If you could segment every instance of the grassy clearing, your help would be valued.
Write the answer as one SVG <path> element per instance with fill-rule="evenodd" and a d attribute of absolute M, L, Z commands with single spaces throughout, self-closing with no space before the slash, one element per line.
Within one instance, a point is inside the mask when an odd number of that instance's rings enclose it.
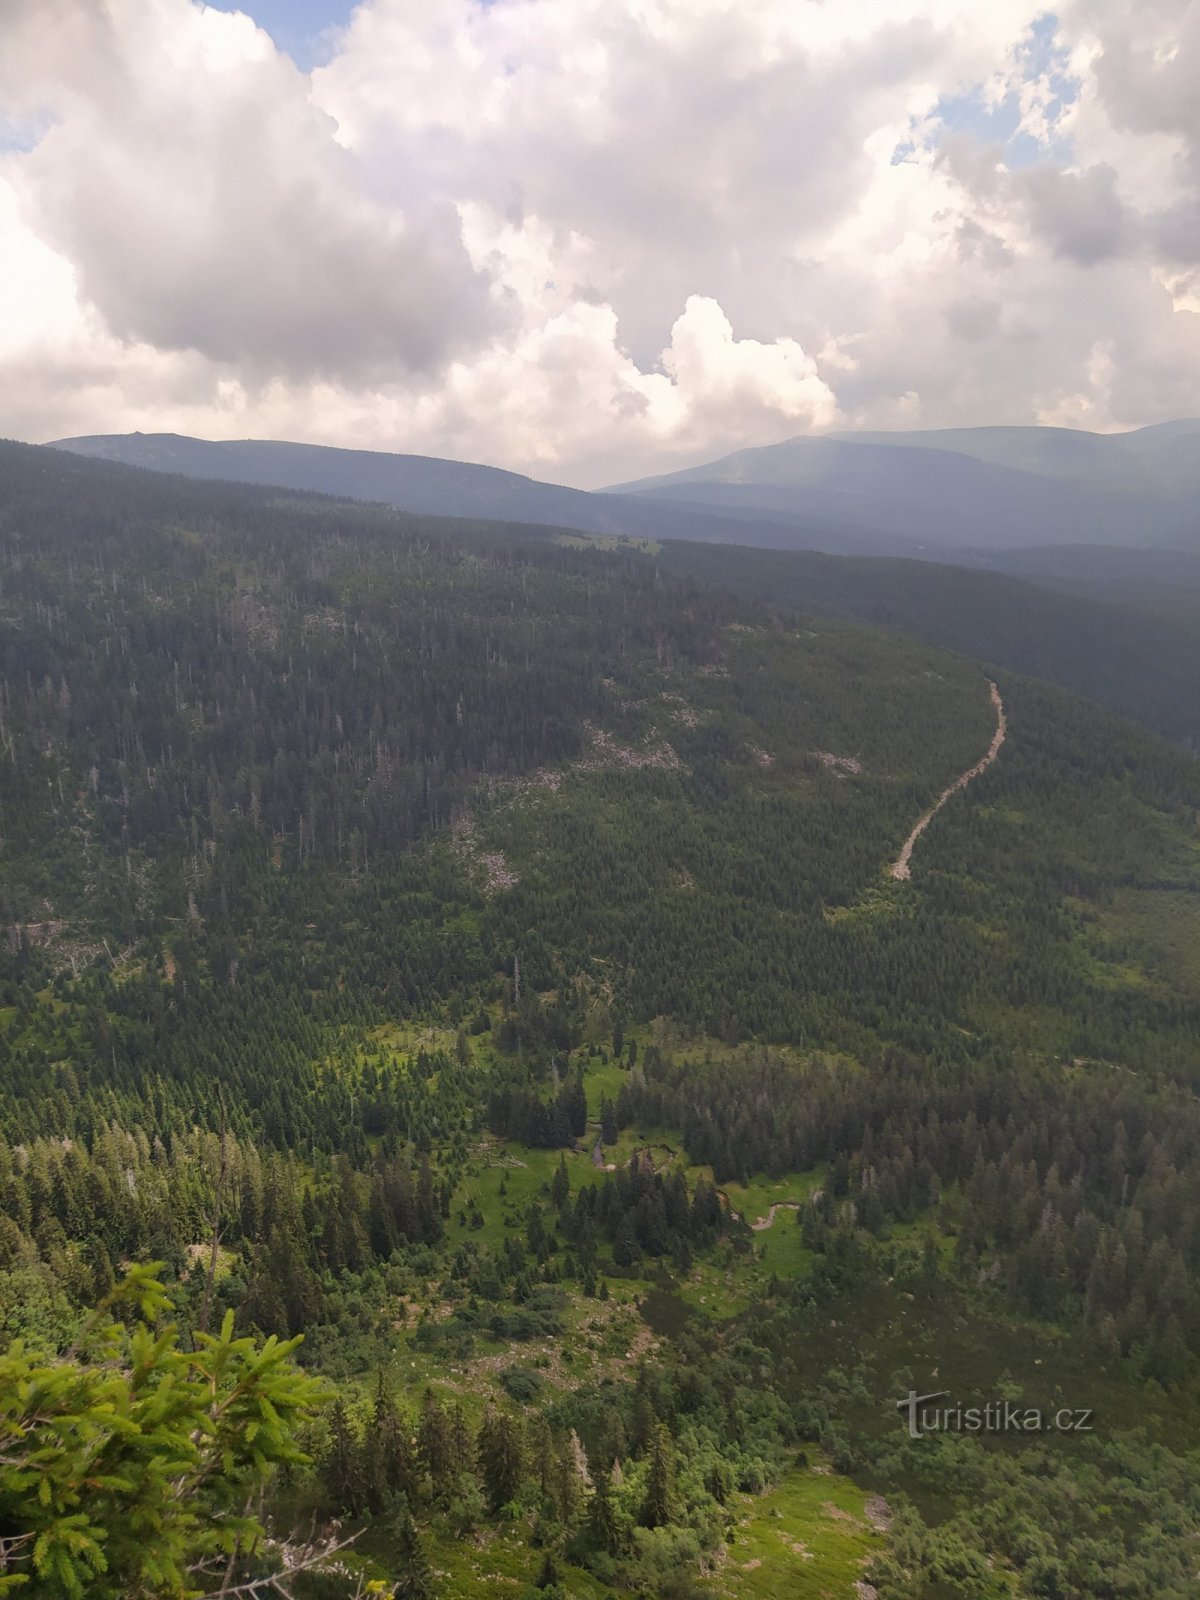
<path fill-rule="evenodd" d="M 412 1021 L 392 1021 L 369 1031 L 366 1037 L 370 1048 L 374 1050 L 385 1049 L 400 1055 L 414 1055 L 421 1049 L 430 1054 L 454 1051 L 457 1032 L 452 1028 L 429 1025 Z"/>
<path fill-rule="evenodd" d="M 622 1087 L 629 1080 L 629 1069 L 613 1062 L 599 1062 L 589 1059 L 585 1052 L 576 1056 L 576 1063 L 584 1066 L 584 1083 L 590 1119 L 598 1119 L 600 1112 L 600 1102 L 604 1097 L 615 1101 Z"/>
<path fill-rule="evenodd" d="M 767 1218 L 773 1205 L 781 1207 L 808 1203 L 814 1191 L 822 1187 L 824 1180 L 824 1169 L 814 1169 L 808 1173 L 777 1178 L 755 1177 L 744 1183 L 729 1182 L 724 1190 L 732 1207 L 750 1225 Z M 772 1232 L 787 1219 L 777 1211 L 774 1227 L 763 1232 Z"/>
<path fill-rule="evenodd" d="M 742 1600 L 855 1600 L 855 1581 L 861 1578 L 864 1563 L 883 1546 L 883 1536 L 872 1528 L 865 1511 L 866 1493 L 848 1480 L 821 1468 L 796 1472 L 775 1489 L 761 1496 L 737 1496 L 739 1517 L 727 1559 L 708 1585 L 714 1595 Z"/>
<path fill-rule="evenodd" d="M 753 1299 L 749 1286 L 750 1263 L 745 1259 L 735 1257 L 731 1251 L 723 1248 L 715 1257 L 701 1262 L 695 1267 L 685 1283 L 678 1286 L 676 1293 L 685 1304 L 718 1320 L 736 1316 L 747 1310 Z"/>
<path fill-rule="evenodd" d="M 804 1246 L 797 1215 L 789 1210 L 777 1214 L 776 1223 L 772 1228 L 756 1235 L 755 1256 L 759 1267 L 755 1275 L 759 1280 L 772 1274 L 784 1281 L 804 1276 L 812 1266 L 814 1259 L 813 1253 Z"/>
<path fill-rule="evenodd" d="M 452 1217 L 464 1202 L 474 1202 L 483 1218 L 483 1228 L 469 1230 L 468 1236 L 488 1250 L 502 1249 L 505 1237 L 523 1230 L 530 1203 L 543 1202 L 564 1152 L 532 1149 L 516 1143 L 490 1140 L 477 1149 L 452 1206 Z M 565 1156 L 574 1189 L 593 1169 L 587 1155 L 568 1151 Z M 454 1226 L 451 1237 L 461 1230 Z"/>
<path fill-rule="evenodd" d="M 442 1595 L 452 1597 L 492 1596 L 499 1590 L 528 1594 L 540 1571 L 543 1553 L 532 1545 L 528 1523 L 516 1523 L 497 1532 L 482 1529 L 476 1538 L 453 1538 L 446 1531 L 432 1528 L 425 1533 L 425 1547 Z M 601 1600 L 610 1591 L 586 1571 L 560 1562 L 559 1568 L 564 1590 L 575 1600 Z"/>
<path fill-rule="evenodd" d="M 687 1278 L 675 1291 L 687 1305 L 719 1320 L 741 1315 L 764 1296 L 772 1273 L 782 1280 L 803 1276 L 812 1264 L 812 1254 L 804 1247 L 794 1214 L 783 1213 L 774 1228 L 756 1236 L 753 1245 L 744 1250 L 732 1245 L 720 1246 L 714 1255 L 698 1263 Z"/>
<path fill-rule="evenodd" d="M 634 550 L 640 553 L 654 555 L 661 551 L 661 542 L 652 538 L 621 535 L 593 535 L 561 533 L 554 537 L 554 543 L 566 548 L 581 549 L 591 548 L 608 551 L 619 550 Z"/>
<path fill-rule="evenodd" d="M 732 1506 L 736 1519 L 733 1535 L 715 1572 L 702 1586 L 716 1600 L 774 1600 L 783 1595 L 800 1600 L 855 1600 L 855 1583 L 870 1557 L 884 1541 L 867 1520 L 865 1492 L 820 1466 L 796 1472 L 777 1488 L 761 1496 L 738 1495 Z M 531 1539 L 531 1524 L 524 1518 L 498 1529 L 484 1528 L 475 1536 L 455 1537 L 439 1518 L 421 1528 L 422 1542 L 442 1594 L 466 1599 L 503 1592 L 529 1593 L 540 1572 L 543 1556 Z M 603 1600 L 612 1591 L 592 1574 L 557 1557 L 560 1587 L 575 1600 Z"/>

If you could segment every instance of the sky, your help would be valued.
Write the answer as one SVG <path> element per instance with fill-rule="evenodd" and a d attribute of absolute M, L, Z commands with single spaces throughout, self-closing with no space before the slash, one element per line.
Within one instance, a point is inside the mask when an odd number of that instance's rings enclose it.
<path fill-rule="evenodd" d="M 355 0 L 257 0 L 252 4 L 238 5 L 235 0 L 216 0 L 211 9 L 232 13 L 243 12 L 271 37 L 273 43 L 307 73 L 316 65 L 326 63 L 335 52 L 338 34 L 351 20 Z"/>
<path fill-rule="evenodd" d="M 805 433 L 1010 422 L 1115 430 L 1200 413 L 1200 0 L 1062 0 L 1054 11 L 1023 0 L 419 0 L 225 0 L 4 0 L 0 7 L 0 435 L 36 441 L 91 432 L 174 431 L 209 437 L 266 437 L 474 459 L 589 488 Z"/>

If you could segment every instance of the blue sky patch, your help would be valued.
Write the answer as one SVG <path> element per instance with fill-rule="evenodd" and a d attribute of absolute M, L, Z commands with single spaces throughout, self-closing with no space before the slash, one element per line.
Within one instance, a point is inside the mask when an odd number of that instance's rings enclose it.
<path fill-rule="evenodd" d="M 1070 140 L 1061 136 L 1042 143 L 1020 128 L 1020 109 L 1017 93 L 1011 93 L 998 103 L 989 105 L 982 84 L 965 93 L 941 97 L 934 111 L 935 120 L 946 130 L 970 134 L 984 143 L 1002 145 L 1006 164 L 1016 169 L 1047 157 L 1061 161 L 1070 157 Z M 1058 18 L 1048 13 L 1034 22 L 1016 56 L 1026 83 L 1045 78 L 1051 92 L 1046 104 L 1046 118 L 1051 127 L 1077 96 L 1081 84 L 1068 73 L 1068 53 L 1057 40 Z M 916 141 L 910 138 L 897 146 L 891 162 L 896 165 L 917 153 Z"/>
<path fill-rule="evenodd" d="M 324 36 L 328 30 L 347 25 L 357 0 L 239 0 L 205 0 L 214 9 L 229 12 L 240 11 L 249 16 L 270 35 L 277 47 L 289 54 L 301 69 L 307 71 L 327 60 L 330 52 Z"/>
<path fill-rule="evenodd" d="M 49 119 L 24 119 L 20 121 L 8 118 L 0 111 L 0 153 L 26 153 L 33 150 L 51 124 Z"/>

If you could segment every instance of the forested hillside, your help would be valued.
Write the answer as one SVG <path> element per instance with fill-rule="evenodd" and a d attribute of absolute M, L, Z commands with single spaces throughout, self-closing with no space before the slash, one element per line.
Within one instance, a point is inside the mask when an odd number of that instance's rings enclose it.
<path fill-rule="evenodd" d="M 644 552 L 238 486 L 195 482 L 9 445 L 0 463 L 0 1323 L 16 1346 L 0 1369 L 0 1572 L 33 1596 L 231 1594 L 291 1565 L 298 1598 L 378 1593 L 746 1596 L 1185 1597 L 1194 1584 L 1200 1339 L 1200 769 L 1188 754 L 1058 688 L 1001 671 L 1007 737 L 997 761 L 943 807 L 916 845 L 907 882 L 887 872 L 918 816 L 989 748 L 996 718 L 983 666 L 886 629 L 771 607 L 794 593 L 736 596 Z M 1002 1394 L 1096 1411 L 1087 1439 L 907 1438 L 893 1401 L 949 1384 L 963 1401 Z M 226 1383 L 257 1406 L 230 1413 L 226 1476 L 199 1450 Z M 139 1390 L 192 1383 L 168 1445 Z M 53 1432 L 52 1498 L 38 1503 L 25 1463 Z M 213 1498 L 188 1520 L 178 1494 L 195 1472 Z M 139 1526 L 155 1527 L 173 1565 L 147 1563 Z"/>
<path fill-rule="evenodd" d="M 668 568 L 804 614 L 851 618 L 901 630 L 987 662 L 1054 682 L 1106 705 L 1193 749 L 1200 743 L 1200 570 L 1187 558 L 1156 552 L 1135 556 L 1113 549 L 1085 550 L 1071 561 L 1069 548 L 1024 554 L 1028 576 L 920 560 L 845 558 L 812 551 L 749 550 L 674 541 L 663 546 L 657 559 Z"/>

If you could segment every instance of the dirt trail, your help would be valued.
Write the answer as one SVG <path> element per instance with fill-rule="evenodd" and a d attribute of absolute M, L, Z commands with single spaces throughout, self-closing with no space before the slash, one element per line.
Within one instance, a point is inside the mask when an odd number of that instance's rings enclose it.
<path fill-rule="evenodd" d="M 777 1213 L 781 1210 L 799 1211 L 802 1203 L 793 1201 L 784 1201 L 771 1204 L 766 1217 L 760 1217 L 749 1223 L 750 1231 L 763 1231 L 770 1228 L 774 1223 Z M 742 1214 L 733 1209 L 723 1189 L 717 1193 L 729 1208 L 731 1217 L 736 1221 L 743 1221 Z"/>
<path fill-rule="evenodd" d="M 767 1216 L 758 1218 L 749 1225 L 752 1231 L 762 1231 L 770 1228 L 774 1223 L 777 1213 L 781 1210 L 800 1211 L 800 1203 L 787 1201 L 771 1204 Z"/>
<path fill-rule="evenodd" d="M 997 718 L 996 730 L 987 753 L 978 763 L 955 779 L 940 795 L 936 802 L 922 815 L 907 838 L 897 859 L 889 869 L 892 879 L 905 880 L 911 877 L 910 861 L 915 844 L 939 810 L 955 794 L 984 772 L 995 760 L 1005 740 L 1007 729 L 1006 712 L 996 684 L 989 681 L 990 694 Z"/>

